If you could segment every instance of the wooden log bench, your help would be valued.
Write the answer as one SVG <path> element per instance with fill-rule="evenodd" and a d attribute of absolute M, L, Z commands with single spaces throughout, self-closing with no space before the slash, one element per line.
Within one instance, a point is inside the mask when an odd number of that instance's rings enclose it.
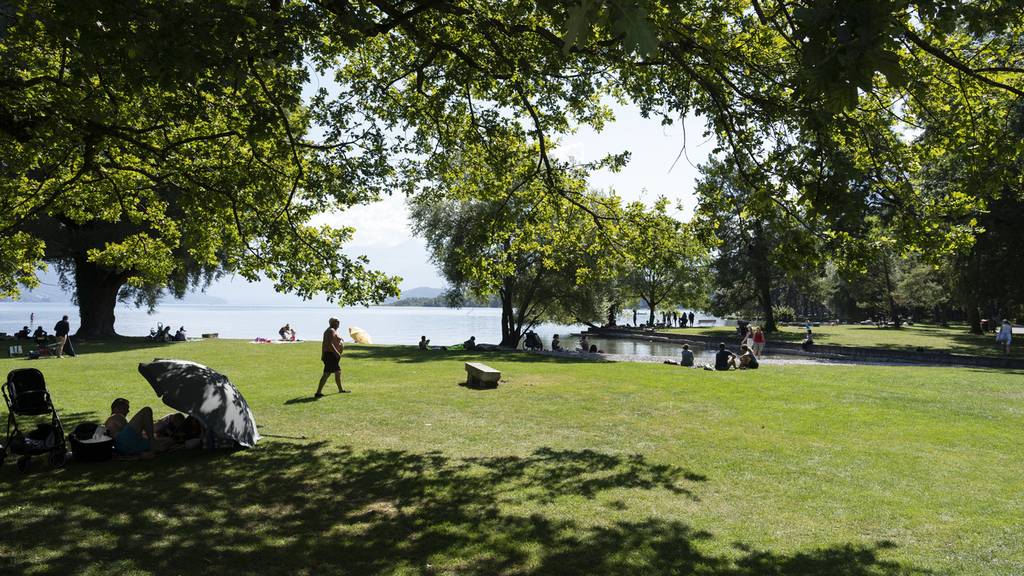
<path fill-rule="evenodd" d="M 501 372 L 482 363 L 476 362 L 465 362 L 465 368 L 467 376 L 466 386 L 476 388 L 496 388 L 501 377 Z"/>

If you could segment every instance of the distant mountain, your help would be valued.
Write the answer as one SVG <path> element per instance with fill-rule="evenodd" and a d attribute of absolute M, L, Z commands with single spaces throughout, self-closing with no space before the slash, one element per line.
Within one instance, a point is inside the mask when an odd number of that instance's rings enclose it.
<path fill-rule="evenodd" d="M 27 302 L 56 303 L 71 303 L 71 295 L 67 293 L 59 286 L 56 274 L 49 272 L 40 274 L 41 285 L 34 289 L 30 290 L 22 290 L 20 296 L 17 301 Z M 1 301 L 13 301 L 10 299 L 4 299 Z"/>
<path fill-rule="evenodd" d="M 226 299 L 198 292 L 196 293 L 188 293 L 183 299 L 179 300 L 172 297 L 164 298 L 160 304 L 175 305 L 212 306 L 225 305 L 229 303 Z"/>
<path fill-rule="evenodd" d="M 409 300 L 429 300 L 442 297 L 446 290 L 440 288 L 426 287 L 416 287 L 409 289 L 403 289 L 401 292 L 401 298 L 389 298 L 384 301 L 384 305 L 392 305 L 398 302 L 403 302 Z"/>
<path fill-rule="evenodd" d="M 406 290 L 402 290 L 402 298 L 432 298 L 443 294 L 445 290 L 440 288 L 424 287 L 418 287 Z"/>
<path fill-rule="evenodd" d="M 406 297 L 406 293 L 403 292 L 403 298 L 387 302 L 386 305 L 393 306 L 411 306 L 434 307 L 449 307 L 448 299 L 444 293 L 431 297 Z M 462 308 L 497 308 L 501 306 L 500 298 L 496 295 L 486 300 L 480 300 L 471 298 L 462 303 Z"/>
<path fill-rule="evenodd" d="M 73 296 L 60 288 L 56 274 L 48 272 L 40 274 L 41 285 L 31 290 L 23 290 L 17 301 L 31 303 L 47 303 L 70 304 Z M 179 300 L 172 297 L 166 297 L 161 300 L 159 305 L 194 305 L 198 306 L 223 305 L 229 303 L 226 299 L 200 292 L 189 292 L 183 299 Z M 5 302 L 16 301 L 11 299 L 0 299 Z"/>

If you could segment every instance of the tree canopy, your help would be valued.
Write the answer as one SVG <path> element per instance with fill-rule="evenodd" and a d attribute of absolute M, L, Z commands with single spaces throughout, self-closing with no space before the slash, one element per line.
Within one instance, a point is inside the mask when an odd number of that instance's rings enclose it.
<path fill-rule="evenodd" d="M 314 214 L 374 200 L 387 193 L 423 194 L 471 158 L 499 154 L 510 137 L 527 143 L 525 168 L 547 210 L 566 202 L 600 229 L 620 218 L 612 205 L 589 197 L 585 186 L 571 185 L 551 153 L 557 136 L 585 123 L 599 128 L 611 118 L 603 99 L 618 98 L 670 123 L 691 114 L 703 116 L 743 189 L 757 190 L 770 210 L 813 220 L 820 236 L 853 262 L 871 254 L 871 221 L 878 221 L 902 251 L 940 258 L 969 253 L 993 205 L 1021 192 L 1022 116 L 1024 108 L 1024 8 L 1016 0 L 796 0 L 606 0 L 489 2 L 483 0 L 243 1 L 179 4 L 146 0 L 113 6 L 100 0 L 0 0 L 0 170 L 0 293 L 11 294 L 31 283 L 43 261 L 56 262 L 74 278 L 86 333 L 113 333 L 113 301 L 128 285 L 146 300 L 166 289 L 175 294 L 228 270 L 252 279 L 266 274 L 279 289 L 307 296 L 322 291 L 341 303 L 373 302 L 396 292 L 397 280 L 369 270 L 366 261 L 341 251 L 353 230 L 310 226 Z M 304 103 L 302 94 L 312 72 L 334 75 L 337 91 L 321 90 Z M 621 166 L 625 153 L 574 170 Z"/>

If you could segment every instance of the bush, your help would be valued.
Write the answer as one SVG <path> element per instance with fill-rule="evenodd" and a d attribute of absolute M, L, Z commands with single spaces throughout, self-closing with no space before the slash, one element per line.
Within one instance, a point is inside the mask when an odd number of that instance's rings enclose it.
<path fill-rule="evenodd" d="M 792 307 L 783 305 L 773 306 L 773 311 L 776 322 L 793 322 L 795 319 L 795 312 Z"/>

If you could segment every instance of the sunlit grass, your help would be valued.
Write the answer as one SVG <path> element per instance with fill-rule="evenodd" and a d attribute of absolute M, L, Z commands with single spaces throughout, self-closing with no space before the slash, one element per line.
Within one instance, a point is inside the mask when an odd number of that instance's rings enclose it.
<path fill-rule="evenodd" d="M 114 395 L 163 412 L 135 365 L 156 357 L 188 358 L 210 365 L 235 381 L 254 410 L 264 439 L 254 450 L 223 454 L 177 453 L 146 461 L 81 464 L 20 477 L 9 460 L 0 470 L 0 574 L 138 573 L 423 574 L 673 574 L 748 575 L 1016 574 L 1024 572 L 1024 504 L 1019 481 L 1024 477 L 1024 377 L 1019 373 L 940 368 L 821 366 L 771 366 L 756 372 L 717 373 L 660 365 L 582 362 L 516 354 L 422 353 L 411 348 L 351 346 L 342 363 L 348 393 L 311 401 L 320 370 L 317 344 L 259 345 L 230 341 L 204 341 L 144 348 L 120 344 L 84 345 L 79 359 L 0 362 L 0 370 L 33 365 L 43 370 L 60 411 L 69 424 L 103 418 Z M 462 363 L 473 358 L 502 370 L 504 380 L 496 390 L 467 390 Z"/>

